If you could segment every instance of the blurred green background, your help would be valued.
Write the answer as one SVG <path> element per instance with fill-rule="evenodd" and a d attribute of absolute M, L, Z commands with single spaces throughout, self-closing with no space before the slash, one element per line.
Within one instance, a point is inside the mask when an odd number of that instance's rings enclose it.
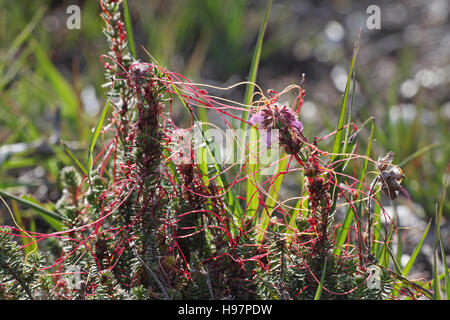
<path fill-rule="evenodd" d="M 327 134 L 334 129 L 354 44 L 361 27 L 362 31 L 357 67 L 353 118 L 358 126 L 371 116 L 377 118 L 376 140 L 372 155 L 375 160 L 389 150 L 396 152 L 394 163 L 401 164 L 406 177 L 403 183 L 406 192 L 397 202 L 404 208 L 406 221 L 413 216 L 421 221 L 434 217 L 445 174 L 449 175 L 450 67 L 450 3 L 446 0 L 359 1 L 311 1 L 275 0 L 266 32 L 257 82 L 265 90 L 271 88 L 279 92 L 291 83 L 299 84 L 302 73 L 306 75 L 306 96 L 302 111 L 305 133 L 310 138 Z M 59 141 L 63 139 L 74 153 L 85 160 L 90 132 L 105 102 L 105 91 L 102 87 L 104 68 L 99 57 L 107 52 L 107 44 L 102 33 L 99 0 L 82 1 L 18 1 L 0 0 L 0 185 L 0 189 L 19 195 L 29 194 L 31 200 L 45 203 L 59 199 L 58 176 L 59 168 L 72 163 Z M 246 79 L 253 51 L 266 2 L 261 0 L 129 0 L 138 55 L 144 61 L 150 60 L 141 46 L 145 47 L 161 65 L 197 81 L 218 86 L 227 86 Z M 75 3 L 81 7 L 81 30 L 70 30 L 66 27 L 67 7 Z M 377 4 L 381 10 L 381 30 L 367 30 L 367 6 Z M 226 94 L 230 98 L 242 101 L 244 92 L 242 88 Z M 22 213 L 24 226 L 37 223 L 25 209 Z M 363 149 L 368 136 L 368 130 L 362 130 L 360 142 Z M 449 240 L 448 223 L 443 222 L 444 243 Z M 0 225 L 8 222 L 6 211 L 1 208 Z M 444 216 L 450 217 L 450 203 L 445 201 Z"/>

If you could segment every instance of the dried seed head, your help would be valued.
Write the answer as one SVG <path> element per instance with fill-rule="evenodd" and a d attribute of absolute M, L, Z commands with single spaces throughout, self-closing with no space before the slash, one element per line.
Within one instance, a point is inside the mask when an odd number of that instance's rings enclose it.
<path fill-rule="evenodd" d="M 389 196 L 391 200 L 397 199 L 398 193 L 402 190 L 401 183 L 404 176 L 399 167 L 393 167 L 388 170 L 384 171 L 380 174 L 380 183 L 382 192 Z"/>
<path fill-rule="evenodd" d="M 391 151 L 387 153 L 388 154 L 384 157 L 380 157 L 378 160 L 377 168 L 378 168 L 380 172 L 382 172 L 386 170 L 391 164 L 393 160 L 394 156 L 395 153 Z"/>
<path fill-rule="evenodd" d="M 397 199 L 398 193 L 402 190 L 401 183 L 403 178 L 405 177 L 402 171 L 399 167 L 392 165 L 392 163 L 394 156 L 394 152 L 388 152 L 386 156 L 378 158 L 379 164 L 378 162 L 377 167 L 380 172 L 378 179 L 381 187 L 381 191 L 385 194 L 389 196 L 391 200 Z"/>

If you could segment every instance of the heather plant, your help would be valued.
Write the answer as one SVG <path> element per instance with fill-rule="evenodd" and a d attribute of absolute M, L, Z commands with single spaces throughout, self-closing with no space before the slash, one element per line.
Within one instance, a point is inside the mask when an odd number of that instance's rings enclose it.
<path fill-rule="evenodd" d="M 446 296 L 450 295 L 444 249 L 442 255 L 445 271 L 441 279 L 435 263 L 433 283 L 407 278 L 428 231 L 428 227 L 405 267 L 400 266 L 392 244 L 398 230 L 382 204 L 396 201 L 405 177 L 395 158 L 395 150 L 374 160 L 370 158 L 376 121 L 371 117 L 359 128 L 352 120 L 354 77 L 359 43 L 356 42 L 336 129 L 324 136 L 307 138 L 303 132 L 308 123 L 302 120 L 302 103 L 307 92 L 304 79 L 280 92 L 269 90 L 266 94 L 255 83 L 261 47 L 272 0 L 268 3 L 261 27 L 248 81 L 234 86 L 247 86 L 243 103 L 228 100 L 208 93 L 210 86 L 193 83 L 181 75 L 163 68 L 150 54 L 146 63 L 136 59 L 127 1 L 100 0 L 104 30 L 110 51 L 100 58 L 105 67 L 106 105 L 90 135 L 87 160 L 78 159 L 68 146 L 64 146 L 74 165 L 61 168 L 59 176 L 63 190 L 62 196 L 52 210 L 2 191 L 1 196 L 34 208 L 57 230 L 52 233 L 27 232 L 19 226 L 2 227 L 0 234 L 0 298 L 12 299 L 397 299 L 440 298 L 440 281 L 444 280 Z M 280 191 L 283 179 L 289 175 L 297 177 L 298 184 L 297 197 L 284 199 Z M 179 129 L 172 116 L 172 108 L 184 108 L 190 117 L 191 127 Z M 435 241 L 435 258 L 442 243 L 439 231 L 446 185 L 438 208 Z M 370 126 L 369 140 L 364 153 L 359 153 L 360 132 Z M 204 110 L 214 113 L 222 122 L 212 124 Z M 221 140 L 211 128 L 218 128 L 231 134 Z M 224 161 L 226 152 L 231 152 L 235 161 Z M 31 240 L 21 246 L 17 242 L 18 237 Z M 292 92 L 296 98 L 289 102 L 283 100 Z M 278 158 L 267 160 L 267 152 L 273 152 Z M 38 246 L 46 242 L 45 250 Z"/>

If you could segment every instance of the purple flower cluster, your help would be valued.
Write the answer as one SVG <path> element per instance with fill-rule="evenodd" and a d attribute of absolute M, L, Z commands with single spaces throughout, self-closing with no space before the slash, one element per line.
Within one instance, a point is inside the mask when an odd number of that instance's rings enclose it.
<path fill-rule="evenodd" d="M 250 124 L 254 125 L 258 124 L 260 129 L 270 129 L 268 128 L 281 129 L 290 128 L 300 133 L 303 131 L 303 126 L 302 122 L 298 120 L 296 116 L 288 106 L 284 105 L 273 104 L 273 105 L 264 107 L 259 111 L 253 115 L 249 121 Z"/>
<path fill-rule="evenodd" d="M 302 133 L 304 128 L 302 123 L 287 105 L 272 104 L 274 105 L 268 105 L 263 107 L 250 118 L 249 123 L 254 126 L 258 125 L 258 130 L 264 130 L 267 135 L 267 146 L 270 147 L 273 141 L 272 140 L 278 136 L 273 135 L 270 131 L 274 129 L 279 131 L 279 135 L 280 145 L 284 147 L 287 153 L 293 154 L 299 151 L 302 143 L 306 140 Z"/>

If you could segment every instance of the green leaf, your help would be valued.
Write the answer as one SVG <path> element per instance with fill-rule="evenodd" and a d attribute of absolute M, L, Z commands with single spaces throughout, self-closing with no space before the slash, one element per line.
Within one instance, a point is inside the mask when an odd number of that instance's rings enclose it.
<path fill-rule="evenodd" d="M 248 164 L 246 167 L 248 171 L 247 185 L 246 202 L 247 205 L 246 210 L 246 217 L 250 219 L 254 217 L 256 213 L 259 206 L 259 194 L 258 190 L 259 180 L 259 147 L 258 149 L 259 132 L 257 128 L 251 127 L 247 130 L 249 130 Z"/>
<path fill-rule="evenodd" d="M 27 232 L 23 231 L 22 232 L 27 236 L 21 238 L 22 243 L 24 247 L 23 246 L 24 255 L 26 256 L 38 247 L 35 244 L 35 249 L 32 248 L 29 244 L 34 242 L 34 240 Z M 19 209 L 15 200 L 11 201 L 13 209 L 14 210 L 12 210 L 18 227 L 22 230 L 26 230 L 25 226 L 24 226 L 21 214 Z"/>
<path fill-rule="evenodd" d="M 442 261 L 443 259 L 444 273 L 444 279 L 446 295 L 447 300 L 450 300 L 450 285 L 449 272 L 446 258 L 444 244 L 443 246 L 442 236 L 443 235 L 439 234 L 439 238 L 441 251 Z"/>
<path fill-rule="evenodd" d="M 341 105 L 339 119 L 336 128 L 336 134 L 334 140 L 332 151 L 333 155 L 331 155 L 330 162 L 334 162 L 337 157 L 336 153 L 340 153 L 343 140 L 343 134 L 342 130 L 344 126 L 345 116 L 346 116 L 348 95 L 350 87 L 353 71 L 355 64 L 359 43 L 359 37 L 355 44 L 353 55 L 349 71 L 343 98 Z"/>
<path fill-rule="evenodd" d="M 69 121 L 69 122 L 74 128 L 81 123 L 80 118 L 80 113 L 78 107 L 78 100 L 69 82 L 64 78 L 53 64 L 42 47 L 39 44 L 37 40 L 31 38 L 30 42 L 39 67 L 42 69 L 43 73 L 50 83 L 62 105 L 62 112 L 63 118 Z"/>
<path fill-rule="evenodd" d="M 440 283 L 439 279 L 438 266 L 438 247 L 441 235 L 440 234 L 440 227 L 444 204 L 446 197 L 446 192 L 448 183 L 448 179 L 449 175 L 447 173 L 444 177 L 444 179 L 439 205 L 436 209 L 436 222 L 434 238 L 433 249 L 433 278 L 434 282 L 433 289 L 433 299 L 437 300 L 441 300 Z"/>
<path fill-rule="evenodd" d="M 39 211 L 36 212 L 56 231 L 61 231 L 62 229 L 62 221 L 55 218 L 45 214 Z M 44 208 L 46 207 L 32 195 L 22 195 L 23 199 L 31 202 Z"/>
<path fill-rule="evenodd" d="M 204 149 L 206 148 L 199 148 L 196 150 L 197 154 L 197 158 L 200 159 L 200 163 L 198 165 L 202 178 L 202 179 L 205 184 L 205 186 L 209 186 L 208 168 L 207 159 L 207 151 Z"/>
<path fill-rule="evenodd" d="M 202 121 L 204 123 L 209 123 L 209 118 L 208 113 L 206 108 L 198 108 L 198 116 L 201 122 Z"/>
<path fill-rule="evenodd" d="M 7 52 L 0 57 L 0 75 L 2 72 L 5 64 L 10 64 L 13 59 L 21 46 L 30 36 L 32 32 L 36 27 L 41 20 L 46 10 L 45 6 L 41 6 L 35 13 L 28 24 L 24 27 L 22 31 L 16 36 L 9 47 Z"/>
<path fill-rule="evenodd" d="M 397 165 L 400 167 L 402 167 L 411 161 L 420 156 L 426 152 L 432 149 L 441 145 L 442 144 L 436 143 L 434 144 L 428 145 L 415 152 L 409 156 L 404 159 L 404 160 Z"/>
<path fill-rule="evenodd" d="M 419 242 L 413 252 L 410 258 L 407 263 L 403 269 L 402 274 L 405 277 L 407 277 L 419 253 L 424 241 L 429 229 L 430 225 L 431 225 L 431 221 L 430 221 L 425 230 Z"/>
<path fill-rule="evenodd" d="M 322 290 L 325 278 L 327 263 L 327 259 L 325 256 L 325 259 L 322 271 L 321 278 L 319 285 L 315 294 L 314 300 L 320 300 L 321 298 Z"/>
<path fill-rule="evenodd" d="M 245 166 L 244 172 L 247 172 L 248 176 L 246 190 L 246 204 L 247 202 L 246 212 L 251 219 L 256 214 L 259 204 L 259 196 L 257 186 L 259 184 L 258 173 L 259 169 L 258 160 L 258 139 L 259 135 L 257 129 L 251 127 L 249 137 L 249 150 L 246 150 L 244 159 L 248 157 L 249 161 L 250 162 L 256 159 L 255 164 L 250 163 Z M 268 0 L 264 17 L 261 23 L 257 40 L 253 55 L 248 78 L 249 83 L 247 85 L 243 103 L 247 106 L 251 106 L 254 89 L 254 84 L 256 80 L 260 59 L 262 48 L 263 40 L 269 17 L 273 1 L 274 0 Z M 245 137 L 248 126 L 246 122 L 250 111 L 244 110 L 241 115 L 242 120 L 241 123 L 242 134 L 241 141 L 246 141 Z M 265 231 L 261 230 L 260 233 Z"/>
<path fill-rule="evenodd" d="M 64 149 L 67 154 L 76 165 L 77 165 L 84 175 L 88 176 L 88 172 L 86 168 L 83 166 L 79 160 L 74 154 L 67 144 L 63 141 L 61 141 L 61 145 L 62 145 Z"/>
<path fill-rule="evenodd" d="M 110 97 L 107 102 L 107 103 L 102 112 L 98 120 L 94 130 L 90 136 L 88 152 L 88 158 L 87 175 L 90 181 L 93 162 L 93 153 L 95 145 L 97 140 L 105 118 L 110 105 L 111 97 Z"/>
<path fill-rule="evenodd" d="M 243 216 L 243 210 L 232 187 L 230 188 L 225 174 L 222 174 L 223 170 L 221 166 L 217 161 L 215 156 L 212 151 L 207 141 L 206 133 L 204 131 L 202 125 L 195 114 L 188 106 L 182 95 L 177 88 L 177 87 L 172 84 L 171 86 L 183 105 L 190 113 L 194 120 L 198 125 L 202 138 L 205 143 L 207 155 L 212 159 L 214 167 L 217 173 L 216 182 L 217 180 L 217 185 L 225 191 L 228 187 L 229 189 L 225 196 L 226 200 L 224 203 L 226 209 L 229 213 L 232 220 L 230 227 L 233 236 L 235 236 L 239 233 L 238 220 L 240 218 Z"/>
<path fill-rule="evenodd" d="M 373 230 L 374 238 L 374 243 L 373 247 L 371 250 L 371 252 L 376 255 L 377 257 L 380 252 L 381 248 L 380 239 L 381 241 L 381 236 L 380 232 L 375 232 L 375 227 L 373 227 L 374 231 Z M 372 226 L 376 226 L 380 225 L 381 215 L 381 206 L 377 205 L 376 205 L 374 209 L 374 214 Z"/>
<path fill-rule="evenodd" d="M 128 0 L 124 0 L 123 3 L 124 8 L 123 13 L 124 11 L 124 16 L 125 26 L 127 34 L 128 47 L 134 59 L 136 59 L 136 52 L 133 33 L 132 23 L 130 15 L 130 11 L 128 3 Z"/>
<path fill-rule="evenodd" d="M 334 139 L 332 150 L 332 154 L 330 156 L 330 164 L 342 158 L 338 154 L 344 151 L 346 147 L 348 142 L 346 138 L 349 138 L 347 133 L 345 137 L 342 131 L 343 129 L 347 111 L 347 104 L 348 96 L 350 89 L 351 82 L 353 71 L 355 67 L 359 43 L 359 35 L 355 45 L 353 55 L 349 71 L 343 98 L 341 105 L 339 119 L 336 128 L 336 133 Z M 337 204 L 337 196 L 341 179 L 341 175 L 338 174 L 342 172 L 342 165 L 338 165 L 334 168 L 336 175 L 336 181 L 331 193 L 334 200 L 331 206 L 331 211 L 334 212 Z M 347 122 L 350 123 L 351 119 L 351 114 L 350 114 Z M 346 132 L 348 133 L 349 128 L 348 126 Z M 352 93 L 354 95 L 354 89 Z M 353 95 L 352 100 L 353 102 Z"/>
<path fill-rule="evenodd" d="M 29 57 L 32 53 L 30 46 L 25 47 L 20 53 L 20 55 L 16 56 L 9 61 L 5 62 L 0 62 L 0 75 L 2 75 L 0 79 L 0 92 L 16 77 L 17 77 L 18 73 L 24 70 L 29 62 Z M 8 65 L 8 69 L 3 73 L 3 67 L 6 63 Z"/>
<path fill-rule="evenodd" d="M 273 0 L 269 0 L 265 10 L 265 14 L 260 26 L 257 41 L 254 50 L 250 69 L 248 77 L 249 84 L 247 84 L 244 99 L 244 105 L 251 105 L 254 89 L 254 84 L 256 80 L 260 59 L 262 48 L 263 40 L 265 32 L 268 22 Z M 244 121 L 241 122 L 241 128 L 246 130 L 247 126 L 246 121 L 248 118 L 249 111 L 243 111 L 241 117 Z"/>
<path fill-rule="evenodd" d="M 356 68 L 353 68 L 352 72 L 353 73 L 349 73 L 349 77 L 352 74 L 353 83 L 352 86 L 352 90 L 350 107 L 348 116 L 346 129 L 345 132 L 344 145 L 341 152 L 345 154 L 347 152 L 347 148 L 349 144 L 350 133 L 351 125 L 350 127 L 353 111 L 354 97 L 356 85 Z M 344 170 L 347 164 L 348 162 L 349 164 L 350 159 L 348 159 L 344 165 L 342 171 Z"/>
<path fill-rule="evenodd" d="M 275 178 L 272 185 L 269 189 L 268 197 L 267 197 L 261 218 L 259 223 L 259 227 L 257 229 L 257 234 L 256 241 L 260 243 L 264 238 L 265 231 L 272 215 L 273 210 L 277 202 L 278 194 L 281 187 L 284 176 L 284 174 L 279 174 L 286 170 L 287 162 L 290 157 L 286 157 L 286 153 L 284 151 L 281 155 L 282 160 L 278 163 L 278 169 L 274 176 Z"/>
<path fill-rule="evenodd" d="M 290 228 L 293 228 L 298 229 L 297 222 L 296 224 L 296 219 L 298 215 L 302 210 L 302 209 L 306 211 L 307 212 L 308 205 L 307 190 L 304 190 L 302 197 L 298 200 L 294 208 L 291 210 L 290 215 L 290 219 L 289 224 Z M 288 233 L 292 233 L 294 232 L 290 232 L 288 229 Z M 303 189 L 303 185 L 301 189 L 302 191 Z"/>
<path fill-rule="evenodd" d="M 334 254 L 340 255 L 342 251 L 342 247 L 346 241 L 350 227 L 354 219 L 354 213 L 353 208 L 349 207 L 345 216 L 343 224 L 340 229 L 338 235 L 336 239 L 336 243 L 334 251 Z M 373 140 L 375 125 L 374 118 L 370 118 L 360 127 L 363 127 L 367 121 L 372 120 L 371 130 L 370 135 L 369 141 L 366 152 L 366 157 L 360 174 L 358 187 L 358 191 L 362 191 L 364 179 L 367 169 L 368 164 L 368 160 L 370 156 Z"/>
<path fill-rule="evenodd" d="M 34 202 L 13 195 L 6 192 L 2 190 L 0 190 L 0 195 L 16 201 L 30 208 L 37 210 L 39 214 L 52 218 L 58 221 L 62 221 L 64 219 L 61 215 L 57 213 L 47 209 L 40 205 Z"/>
<path fill-rule="evenodd" d="M 354 219 L 354 213 L 351 207 L 348 208 L 348 209 L 342 225 L 339 230 L 339 233 L 336 239 L 336 243 L 334 251 L 335 256 L 336 255 L 340 255 L 342 252 L 342 248 L 346 241 L 350 227 Z"/>
<path fill-rule="evenodd" d="M 433 299 L 436 300 L 441 300 L 440 284 L 438 268 L 438 258 L 437 245 L 433 246 L 433 278 L 434 282 L 433 289 Z M 435 230 L 435 238 L 439 238 L 439 232 Z"/>
<path fill-rule="evenodd" d="M 393 253 L 389 245 L 385 247 L 388 251 L 391 257 L 394 264 L 395 270 L 396 272 L 400 274 L 402 271 L 401 265 L 400 264 L 397 260 L 397 258 Z"/>
<path fill-rule="evenodd" d="M 390 242 L 394 233 L 394 228 L 391 228 L 391 229 L 385 240 L 385 244 L 382 246 L 380 246 L 380 249 L 376 257 L 379 262 L 379 264 L 386 268 L 390 267 L 389 266 L 389 257 L 391 257 L 387 254 L 387 250 L 389 250 Z M 376 227 L 375 229 L 374 227 L 374 232 L 377 231 L 381 238 L 381 233 L 378 227 Z"/>
<path fill-rule="evenodd" d="M 403 268 L 401 264 L 401 258 L 403 254 L 403 247 L 402 238 L 401 233 L 402 235 L 402 229 L 398 229 L 397 234 L 397 244 L 396 259 L 400 267 L 398 272 L 402 272 L 401 271 Z"/>

